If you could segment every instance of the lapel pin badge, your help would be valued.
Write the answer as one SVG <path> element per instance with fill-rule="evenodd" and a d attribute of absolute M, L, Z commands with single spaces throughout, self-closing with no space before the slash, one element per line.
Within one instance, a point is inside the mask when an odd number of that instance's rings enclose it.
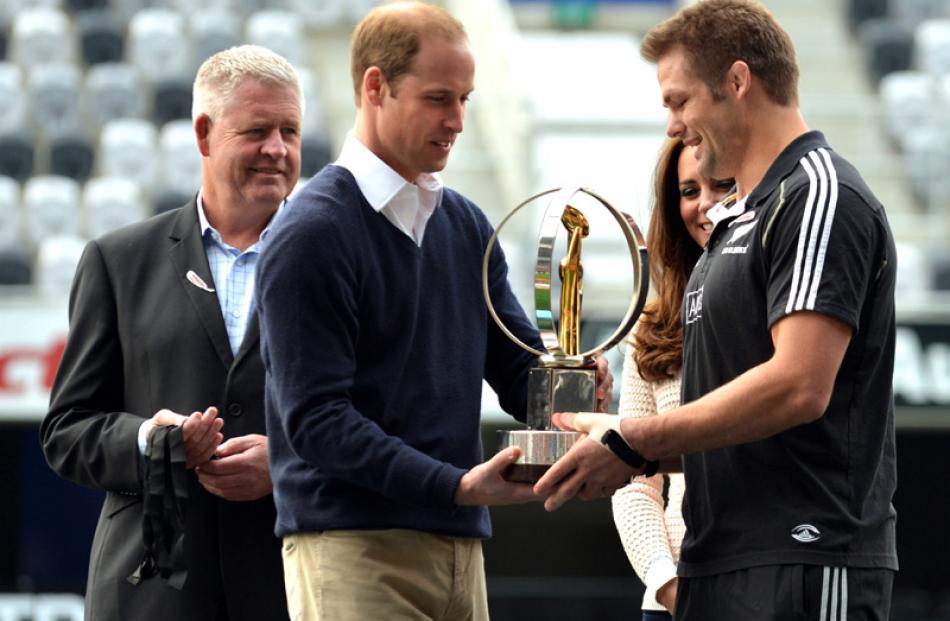
<path fill-rule="evenodd" d="M 213 288 L 209 287 L 199 275 L 192 270 L 189 270 L 186 275 L 187 280 L 192 284 L 198 288 L 207 292 L 214 293 L 215 291 Z"/>

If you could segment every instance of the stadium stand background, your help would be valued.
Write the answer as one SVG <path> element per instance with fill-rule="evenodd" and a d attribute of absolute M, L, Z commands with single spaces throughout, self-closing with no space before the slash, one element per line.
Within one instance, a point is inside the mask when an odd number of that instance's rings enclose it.
<path fill-rule="evenodd" d="M 269 46 L 291 59 L 301 71 L 307 98 L 302 175 L 307 177 L 334 158 L 354 115 L 349 69 L 349 30 L 375 0 L 0 0 L 0 497 L 7 499 L 0 507 L 0 620 L 77 619 L 100 495 L 57 480 L 45 467 L 35 436 L 65 334 L 67 290 L 84 241 L 110 229 L 183 204 L 198 187 L 198 163 L 190 126 L 190 85 L 198 63 L 216 50 L 247 41 Z M 902 571 L 896 579 L 894 621 L 950 621 L 950 510 L 946 490 L 950 464 L 942 458 L 950 426 L 950 223 L 950 11 L 947 0 L 765 0 L 796 42 L 802 68 L 801 101 L 806 120 L 857 165 L 886 206 L 900 247 L 898 365 L 894 389 L 898 400 L 900 484 L 897 500 Z M 653 68 L 638 59 L 638 37 L 681 4 L 672 0 L 443 0 L 466 24 L 478 63 L 477 87 L 465 126 L 444 176 L 447 183 L 475 199 L 496 223 L 516 204 L 538 190 L 575 182 L 594 188 L 647 229 L 650 174 L 665 124 Z M 495 537 L 485 546 L 492 618 L 623 619 L 635 617 L 642 588 L 624 558 L 605 502 L 575 503 L 550 516 L 535 506 L 494 509 Z M 605 233 L 584 243 L 588 285 L 584 340 L 602 341 L 621 317 L 630 275 L 617 238 Z M 535 227 L 529 217 L 512 221 L 503 237 L 517 290 L 529 309 Z M 496 430 L 510 424 L 486 393 L 483 442 L 490 452 Z M 615 374 L 619 374 L 620 351 L 610 352 Z"/>

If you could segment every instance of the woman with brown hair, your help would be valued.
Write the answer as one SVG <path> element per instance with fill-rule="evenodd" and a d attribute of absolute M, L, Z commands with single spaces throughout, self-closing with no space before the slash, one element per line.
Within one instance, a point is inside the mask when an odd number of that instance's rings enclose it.
<path fill-rule="evenodd" d="M 655 202 L 647 241 L 652 279 L 657 295 L 646 307 L 629 340 L 623 369 L 620 408 L 621 417 L 641 417 L 661 415 L 679 405 L 683 336 L 681 308 L 689 275 L 700 256 L 713 227 L 705 212 L 725 197 L 735 182 L 731 178 L 718 180 L 700 176 L 694 147 L 685 147 L 680 140 L 669 140 L 661 150 L 654 179 Z M 646 587 L 643 603 L 643 621 L 657 621 L 671 618 L 677 589 L 676 568 L 680 544 L 685 530 L 681 508 L 685 486 L 682 474 L 670 474 L 666 504 L 663 496 L 664 480 L 662 476 L 635 478 L 612 497 L 614 521 L 631 564 Z"/>

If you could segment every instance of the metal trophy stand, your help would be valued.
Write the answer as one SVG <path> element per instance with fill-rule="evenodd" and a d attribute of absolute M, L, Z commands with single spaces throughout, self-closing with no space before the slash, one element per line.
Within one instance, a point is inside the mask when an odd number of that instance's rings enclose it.
<path fill-rule="evenodd" d="M 527 429 L 498 431 L 500 450 L 513 446 L 521 448 L 521 456 L 506 475 L 507 480 L 533 483 L 584 434 L 554 429 L 550 418 L 554 412 L 596 411 L 596 356 L 618 344 L 628 333 L 641 313 L 647 297 L 649 280 L 648 258 L 644 240 L 633 218 L 618 210 L 591 189 L 575 186 L 545 190 L 527 199 L 512 210 L 501 222 L 490 239 L 484 254 L 482 276 L 483 294 L 490 315 L 504 334 L 521 348 L 538 356 L 539 364 L 529 374 Z M 622 230 L 632 261 L 634 285 L 629 306 L 621 324 L 606 341 L 586 352 L 579 352 L 579 332 L 582 292 L 581 240 L 588 234 L 588 224 L 582 213 L 568 204 L 578 192 L 589 195 L 610 212 Z M 523 342 L 506 327 L 497 314 L 490 297 L 488 278 L 490 257 L 500 231 L 510 219 L 527 204 L 552 193 L 541 224 L 534 282 L 536 320 L 545 351 L 541 351 Z M 569 233 L 567 256 L 561 262 L 558 271 L 562 282 L 559 330 L 551 308 L 553 257 L 558 230 L 563 226 Z"/>

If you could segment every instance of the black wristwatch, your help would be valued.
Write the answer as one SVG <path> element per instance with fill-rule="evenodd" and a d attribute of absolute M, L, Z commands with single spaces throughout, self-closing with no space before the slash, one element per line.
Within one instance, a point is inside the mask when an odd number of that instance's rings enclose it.
<path fill-rule="evenodd" d="M 637 469 L 646 466 L 641 476 L 649 477 L 654 475 L 658 471 L 659 465 L 659 461 L 648 461 L 630 446 L 622 436 L 615 429 L 608 429 L 601 438 L 601 443 L 616 456 L 633 468 Z"/>

